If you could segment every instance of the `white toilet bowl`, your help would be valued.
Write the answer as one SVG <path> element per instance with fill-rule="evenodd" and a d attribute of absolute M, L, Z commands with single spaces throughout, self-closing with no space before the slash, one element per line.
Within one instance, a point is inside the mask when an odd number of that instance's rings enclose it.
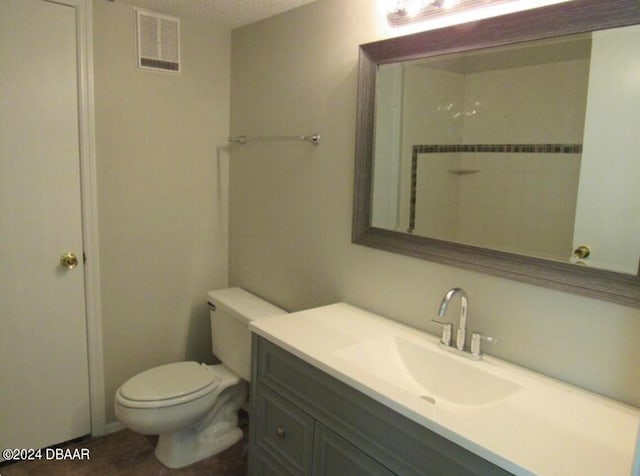
<path fill-rule="evenodd" d="M 237 411 L 247 399 L 250 376 L 251 335 L 249 329 L 249 321 L 287 314 L 283 310 L 240 288 L 234 287 L 209 292 L 212 351 L 222 364 L 210 366 L 193 362 L 179 362 L 149 369 L 131 378 L 118 389 L 114 403 L 116 417 L 131 430 L 144 434 L 159 435 L 155 455 L 166 467 L 175 468 L 186 466 L 224 450 L 243 438 L 242 430 L 237 427 Z"/>
<path fill-rule="evenodd" d="M 243 432 L 237 425 L 237 411 L 247 398 L 248 385 L 222 364 L 209 366 L 195 362 L 181 362 L 153 368 L 137 375 L 123 384 L 117 392 L 114 404 L 117 418 L 129 428 L 141 434 L 160 435 L 155 452 L 156 456 L 168 468 L 179 468 L 208 457 L 230 447 L 242 438 Z"/>

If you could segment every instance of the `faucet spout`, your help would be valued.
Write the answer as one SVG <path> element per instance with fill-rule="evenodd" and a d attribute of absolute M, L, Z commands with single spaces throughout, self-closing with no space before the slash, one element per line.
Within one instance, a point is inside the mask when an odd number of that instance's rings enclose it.
<path fill-rule="evenodd" d="M 439 308 L 438 314 L 440 317 L 444 317 L 447 311 L 450 301 L 457 295 L 459 295 L 461 300 L 461 308 L 458 328 L 456 338 L 456 347 L 461 351 L 465 349 L 466 331 L 467 322 L 468 302 L 468 297 L 464 290 L 460 288 L 452 288 L 447 292 L 443 298 Z"/>

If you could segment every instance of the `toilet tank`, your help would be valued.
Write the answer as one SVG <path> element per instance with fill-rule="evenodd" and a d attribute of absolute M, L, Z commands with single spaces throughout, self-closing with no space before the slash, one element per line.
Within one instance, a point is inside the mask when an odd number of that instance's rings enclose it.
<path fill-rule="evenodd" d="M 248 325 L 250 321 L 287 314 L 287 312 L 248 292 L 238 287 L 232 287 L 208 292 L 208 300 L 212 306 L 210 312 L 212 344 L 212 351 L 217 358 L 237 375 L 247 381 L 250 381 L 251 347 L 251 337 Z"/>

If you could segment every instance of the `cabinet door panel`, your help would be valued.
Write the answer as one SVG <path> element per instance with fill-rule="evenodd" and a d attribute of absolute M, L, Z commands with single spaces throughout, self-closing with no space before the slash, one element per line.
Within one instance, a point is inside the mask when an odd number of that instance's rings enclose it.
<path fill-rule="evenodd" d="M 314 445 L 313 468 L 313 476 L 357 475 L 362 476 L 390 476 L 394 474 L 346 440 L 322 425 L 316 422 Z"/>
<path fill-rule="evenodd" d="M 270 456 L 265 452 L 255 447 L 251 452 L 249 474 L 253 476 L 295 476 L 295 474 L 287 469 Z"/>

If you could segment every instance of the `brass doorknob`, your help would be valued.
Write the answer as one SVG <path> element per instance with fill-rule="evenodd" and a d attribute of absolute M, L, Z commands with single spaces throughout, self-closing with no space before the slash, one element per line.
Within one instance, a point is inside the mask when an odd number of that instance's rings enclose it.
<path fill-rule="evenodd" d="M 588 246 L 584 245 L 579 245 L 574 251 L 574 256 L 579 259 L 584 259 L 590 256 L 590 249 Z"/>
<path fill-rule="evenodd" d="M 78 259 L 74 252 L 68 252 L 64 254 L 63 254 L 60 259 L 60 264 L 65 267 L 69 269 L 71 269 L 75 268 L 78 264 Z"/>

